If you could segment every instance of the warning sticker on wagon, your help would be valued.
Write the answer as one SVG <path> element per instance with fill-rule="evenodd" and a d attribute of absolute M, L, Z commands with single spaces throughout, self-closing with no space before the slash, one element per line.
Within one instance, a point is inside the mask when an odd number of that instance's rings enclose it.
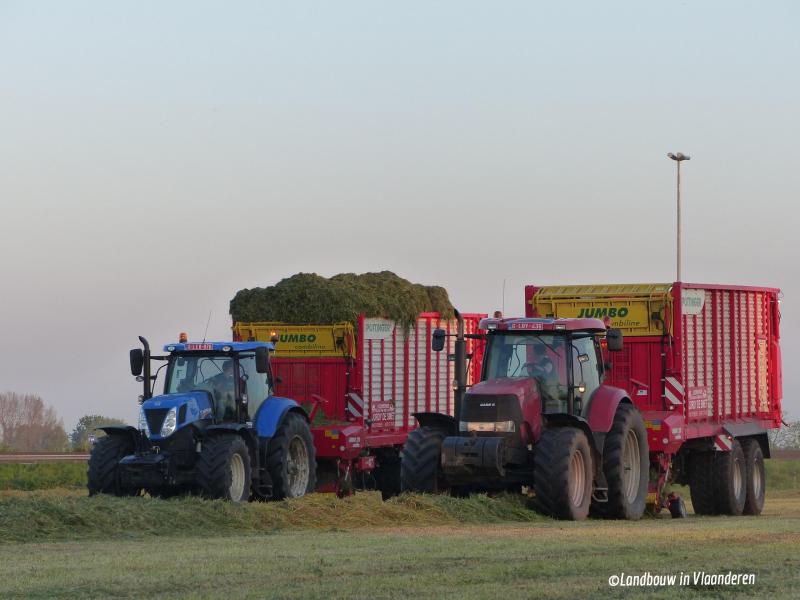
<path fill-rule="evenodd" d="M 395 409 L 393 401 L 378 401 L 372 403 L 372 413 L 371 417 L 373 422 L 373 426 L 382 427 L 389 427 L 394 426 L 395 416 Z"/>
<path fill-rule="evenodd" d="M 688 398 L 688 414 L 689 418 L 704 418 L 709 416 L 709 404 L 708 391 L 706 387 L 689 387 L 687 396 Z"/>

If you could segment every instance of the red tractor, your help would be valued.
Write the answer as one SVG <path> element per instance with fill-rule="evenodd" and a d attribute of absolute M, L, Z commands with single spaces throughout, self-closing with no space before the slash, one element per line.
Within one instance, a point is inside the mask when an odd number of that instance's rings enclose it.
<path fill-rule="evenodd" d="M 465 335 L 460 327 L 455 346 L 456 398 L 454 416 L 436 413 L 415 413 L 420 427 L 410 433 L 402 454 L 401 483 L 405 491 L 467 493 L 473 490 L 508 490 L 526 487 L 534 491 L 536 505 L 539 511 L 560 519 L 582 520 L 590 513 L 609 518 L 640 519 L 647 499 L 650 466 L 647 433 L 640 413 L 625 390 L 603 383 L 609 367 L 607 352 L 622 350 L 622 333 L 616 329 L 607 329 L 601 320 L 589 318 L 495 318 L 482 320 L 479 328 L 487 333 Z M 485 340 L 480 382 L 467 389 L 465 337 Z M 432 350 L 442 351 L 447 333 L 437 329 L 432 336 Z"/>

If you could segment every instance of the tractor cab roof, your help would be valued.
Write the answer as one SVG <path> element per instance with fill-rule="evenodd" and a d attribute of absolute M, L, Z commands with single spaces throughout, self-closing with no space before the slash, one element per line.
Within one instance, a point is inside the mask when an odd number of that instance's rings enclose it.
<path fill-rule="evenodd" d="M 228 353 L 235 353 L 249 351 L 253 351 L 263 346 L 269 350 L 275 350 L 274 343 L 262 342 L 226 342 L 190 342 L 168 344 L 164 346 L 164 352 L 187 352 L 198 351 Z"/>
<path fill-rule="evenodd" d="M 504 330 L 523 331 L 583 331 L 606 332 L 606 327 L 602 320 L 591 318 L 485 318 L 480 321 L 479 328 L 491 331 Z"/>

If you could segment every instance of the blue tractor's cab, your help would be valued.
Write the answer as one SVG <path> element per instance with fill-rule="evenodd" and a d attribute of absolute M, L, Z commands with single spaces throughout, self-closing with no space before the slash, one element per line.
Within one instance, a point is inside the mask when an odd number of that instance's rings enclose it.
<path fill-rule="evenodd" d="M 315 488 L 315 453 L 306 413 L 295 401 L 273 395 L 273 377 L 270 366 L 271 342 L 182 342 L 165 346 L 163 356 L 151 356 L 147 341 L 140 337 L 144 348 L 131 350 L 131 371 L 143 384 L 138 427 L 104 427 L 106 435 L 94 445 L 89 463 L 89 494 L 136 495 L 144 491 L 163 497 L 192 492 L 208 497 L 242 501 L 252 498 L 280 498 L 301 496 Z M 166 367 L 163 394 L 154 396 L 151 389 L 159 371 Z M 151 371 L 152 359 L 166 362 L 153 376 Z"/>

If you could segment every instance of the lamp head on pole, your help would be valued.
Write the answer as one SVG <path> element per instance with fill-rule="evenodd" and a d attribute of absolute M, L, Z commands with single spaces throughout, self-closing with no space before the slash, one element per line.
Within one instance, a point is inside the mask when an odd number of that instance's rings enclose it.
<path fill-rule="evenodd" d="M 690 156 L 679 152 L 678 154 L 668 153 L 667 156 L 671 159 L 680 162 L 686 160 L 690 160 Z"/>

